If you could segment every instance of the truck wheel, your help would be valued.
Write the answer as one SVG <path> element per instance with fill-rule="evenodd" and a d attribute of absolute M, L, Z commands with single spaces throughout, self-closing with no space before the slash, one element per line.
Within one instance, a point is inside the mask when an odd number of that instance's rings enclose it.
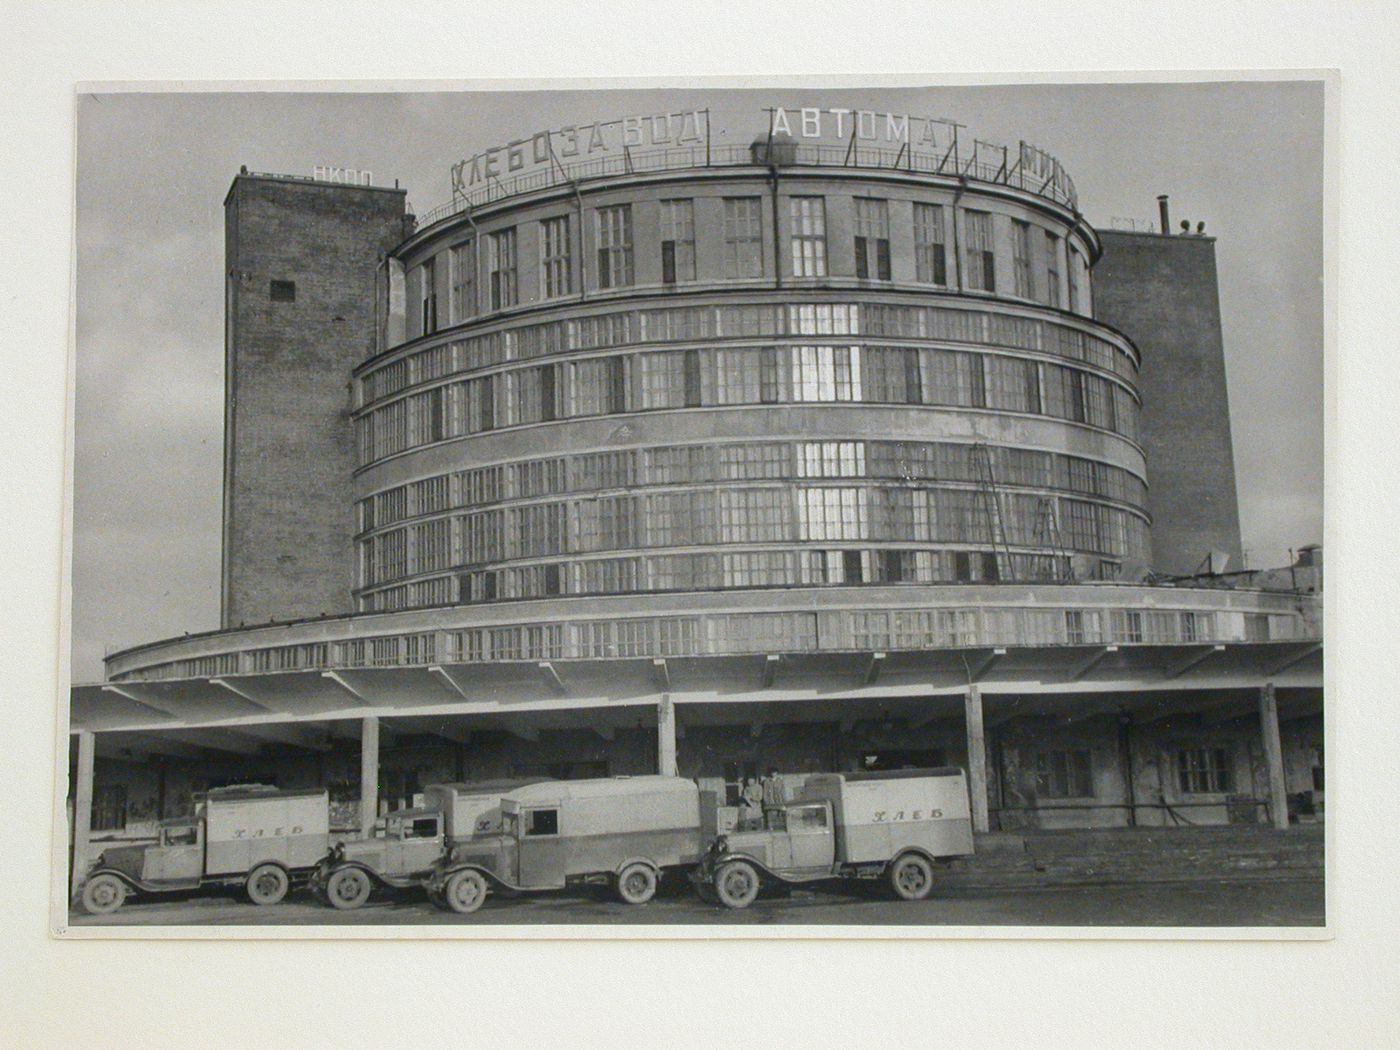
<path fill-rule="evenodd" d="M 338 869 L 331 874 L 325 885 L 324 896 L 335 909 L 342 910 L 350 910 L 357 909 L 366 902 L 372 891 L 371 879 L 364 871 L 351 867 Z"/>
<path fill-rule="evenodd" d="M 285 896 L 289 887 L 289 880 L 285 871 L 278 865 L 269 863 L 258 866 L 250 873 L 246 885 L 246 892 L 252 902 L 259 905 L 269 905 L 279 903 Z"/>
<path fill-rule="evenodd" d="M 472 913 L 480 908 L 484 902 L 488 893 L 488 888 L 484 877 L 476 871 L 468 870 L 455 873 L 449 878 L 444 886 L 443 895 L 449 908 L 453 911 L 462 914 Z"/>
<path fill-rule="evenodd" d="M 714 887 L 720 901 L 729 908 L 740 909 L 746 907 L 757 897 L 760 887 L 760 881 L 757 871 L 745 861 L 733 861 L 723 865 L 716 874 Z"/>
<path fill-rule="evenodd" d="M 110 913 L 118 909 L 124 902 L 127 892 L 127 887 L 118 877 L 108 874 L 100 874 L 87 881 L 83 888 L 81 898 L 82 906 L 87 913 L 97 915 Z"/>
<path fill-rule="evenodd" d="M 654 897 L 657 887 L 657 878 L 655 872 L 647 864 L 635 863 L 624 868 L 617 878 L 617 891 L 620 898 L 626 903 L 636 905 L 644 904 Z"/>
<path fill-rule="evenodd" d="M 895 860 L 889 870 L 888 878 L 892 889 L 899 898 L 912 901 L 925 899 L 931 891 L 933 883 L 933 868 L 926 859 L 916 854 L 907 854 Z"/>

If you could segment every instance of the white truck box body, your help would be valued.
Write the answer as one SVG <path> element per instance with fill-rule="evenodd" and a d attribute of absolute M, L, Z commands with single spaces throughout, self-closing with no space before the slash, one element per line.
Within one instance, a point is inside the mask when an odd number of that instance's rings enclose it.
<path fill-rule="evenodd" d="M 291 869 L 313 867 L 327 852 L 329 840 L 329 817 L 328 794 L 323 790 L 298 791 L 210 793 L 204 802 L 206 843 L 206 875 L 237 874 L 248 872 L 264 861 L 275 861 Z"/>
<path fill-rule="evenodd" d="M 502 800 L 502 811 L 519 815 L 525 811 L 542 808 L 556 808 L 564 874 L 569 875 L 612 870 L 631 857 L 645 857 L 661 867 L 697 862 L 703 852 L 703 831 L 713 829 L 713 820 L 702 820 L 701 794 L 693 780 L 649 774 L 645 776 L 539 783 L 513 791 Z"/>
<path fill-rule="evenodd" d="M 496 780 L 473 783 L 428 784 L 424 789 L 424 807 L 438 810 L 444 814 L 444 833 L 451 842 L 464 842 L 476 837 L 497 834 L 501 829 L 501 797 L 506 794 L 543 778 Z"/>
<path fill-rule="evenodd" d="M 908 847 L 919 847 L 936 857 L 963 855 L 973 853 L 969 800 L 964 773 L 959 769 L 942 769 L 815 775 L 807 778 L 798 796 L 802 800 L 829 799 L 833 805 L 836 827 L 837 860 L 850 863 L 884 862 Z"/>

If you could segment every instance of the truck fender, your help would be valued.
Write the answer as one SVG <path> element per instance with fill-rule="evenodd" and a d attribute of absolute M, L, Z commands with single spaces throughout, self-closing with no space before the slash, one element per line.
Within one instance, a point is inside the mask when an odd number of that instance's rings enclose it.
<path fill-rule="evenodd" d="M 918 855 L 936 867 L 940 865 L 940 859 L 922 847 L 916 846 L 909 846 L 902 849 L 885 863 L 886 870 L 901 858 L 910 855 Z"/>
<path fill-rule="evenodd" d="M 358 869 L 370 877 L 372 884 L 377 885 L 381 884 L 382 880 L 377 871 L 360 861 L 334 861 L 325 865 L 324 869 L 318 867 L 316 877 L 326 882 L 335 872 L 348 868 Z M 323 869 L 324 877 L 319 874 Z"/>
<path fill-rule="evenodd" d="M 95 867 L 87 873 L 79 885 L 78 892 L 74 895 L 75 899 L 81 897 L 82 887 L 88 882 L 100 875 L 109 875 L 118 879 L 129 888 L 138 892 L 147 890 L 145 885 L 125 872 L 111 867 Z"/>
<path fill-rule="evenodd" d="M 625 869 L 631 865 L 636 864 L 642 864 L 648 867 L 659 877 L 661 873 L 661 868 L 655 861 L 648 857 L 642 856 L 631 857 L 618 864 L 613 870 L 613 874 L 619 874 Z"/>
<path fill-rule="evenodd" d="M 458 872 L 470 870 L 478 873 L 487 881 L 490 886 L 518 892 L 520 888 L 505 881 L 488 869 L 480 865 L 472 863 L 448 865 L 436 870 L 424 881 L 430 890 L 440 892 L 450 878 Z"/>
<path fill-rule="evenodd" d="M 763 878 L 770 879 L 787 884 L 789 880 L 774 871 L 761 861 L 749 854 L 737 852 L 726 852 L 707 861 L 708 870 L 712 872 L 717 870 L 726 863 L 733 861 L 744 861 L 756 869 Z"/>

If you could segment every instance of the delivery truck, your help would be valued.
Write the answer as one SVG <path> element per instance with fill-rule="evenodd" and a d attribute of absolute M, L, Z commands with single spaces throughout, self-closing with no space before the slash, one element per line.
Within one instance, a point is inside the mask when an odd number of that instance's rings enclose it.
<path fill-rule="evenodd" d="M 280 902 L 294 882 L 305 880 L 329 849 L 329 799 L 325 789 L 281 790 L 261 785 L 246 785 L 212 790 L 197 798 L 194 816 L 160 822 L 157 843 L 109 847 L 100 854 L 77 893 L 83 909 L 92 914 L 107 914 L 119 908 L 130 893 L 154 894 L 213 886 L 242 886 L 251 902 L 262 905 Z"/>
<path fill-rule="evenodd" d="M 693 781 L 671 776 L 639 776 L 540 783 L 516 789 L 501 798 L 501 828 L 498 834 L 476 838 L 453 849 L 426 880 L 431 901 L 461 914 L 478 910 L 492 891 L 511 895 L 557 889 L 581 883 L 610 885 L 623 902 L 640 905 L 654 897 L 660 877 L 671 871 L 687 871 L 700 861 L 705 844 L 715 832 L 716 799 L 712 793 L 702 793 Z"/>
<path fill-rule="evenodd" d="M 897 896 L 908 901 L 926 898 L 933 888 L 936 868 L 974 850 L 965 773 L 956 767 L 882 772 L 860 772 L 812 775 L 805 780 L 795 800 L 766 810 L 763 830 L 734 831 L 715 837 L 703 860 L 690 875 L 701 898 L 733 908 L 747 907 L 765 887 L 778 887 L 834 879 L 884 879 Z"/>
<path fill-rule="evenodd" d="M 501 797 L 512 790 L 549 780 L 537 777 L 465 783 L 433 784 L 423 788 L 423 806 L 392 812 L 385 817 L 383 834 L 339 841 L 317 867 L 309 883 L 315 896 L 339 910 L 350 910 L 362 906 L 379 886 L 404 888 L 422 884 L 437 863 L 459 846 L 501 832 Z"/>

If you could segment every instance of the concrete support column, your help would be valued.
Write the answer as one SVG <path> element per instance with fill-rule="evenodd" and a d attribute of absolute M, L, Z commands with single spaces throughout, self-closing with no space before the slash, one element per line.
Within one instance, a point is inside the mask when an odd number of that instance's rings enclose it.
<path fill-rule="evenodd" d="M 669 694 L 662 694 L 658 706 L 658 773 L 667 776 L 677 776 L 676 723 L 674 704 Z"/>
<path fill-rule="evenodd" d="M 75 893 L 86 872 L 88 851 L 90 842 L 95 760 L 95 734 L 89 730 L 78 730 L 77 735 L 77 764 L 72 819 L 73 849 L 70 876 L 70 890 Z"/>
<path fill-rule="evenodd" d="M 1275 829 L 1286 830 L 1288 826 L 1287 795 L 1274 683 L 1269 682 L 1260 689 L 1259 701 L 1261 730 L 1268 771 L 1269 807 Z"/>
<path fill-rule="evenodd" d="M 362 718 L 361 753 L 361 833 L 365 838 L 372 834 L 378 810 L 379 750 L 379 719 L 375 715 Z"/>
<path fill-rule="evenodd" d="M 974 832 L 989 832 L 988 784 L 982 700 L 978 685 L 970 685 L 965 695 L 965 716 L 967 744 L 969 783 L 973 828 Z"/>

